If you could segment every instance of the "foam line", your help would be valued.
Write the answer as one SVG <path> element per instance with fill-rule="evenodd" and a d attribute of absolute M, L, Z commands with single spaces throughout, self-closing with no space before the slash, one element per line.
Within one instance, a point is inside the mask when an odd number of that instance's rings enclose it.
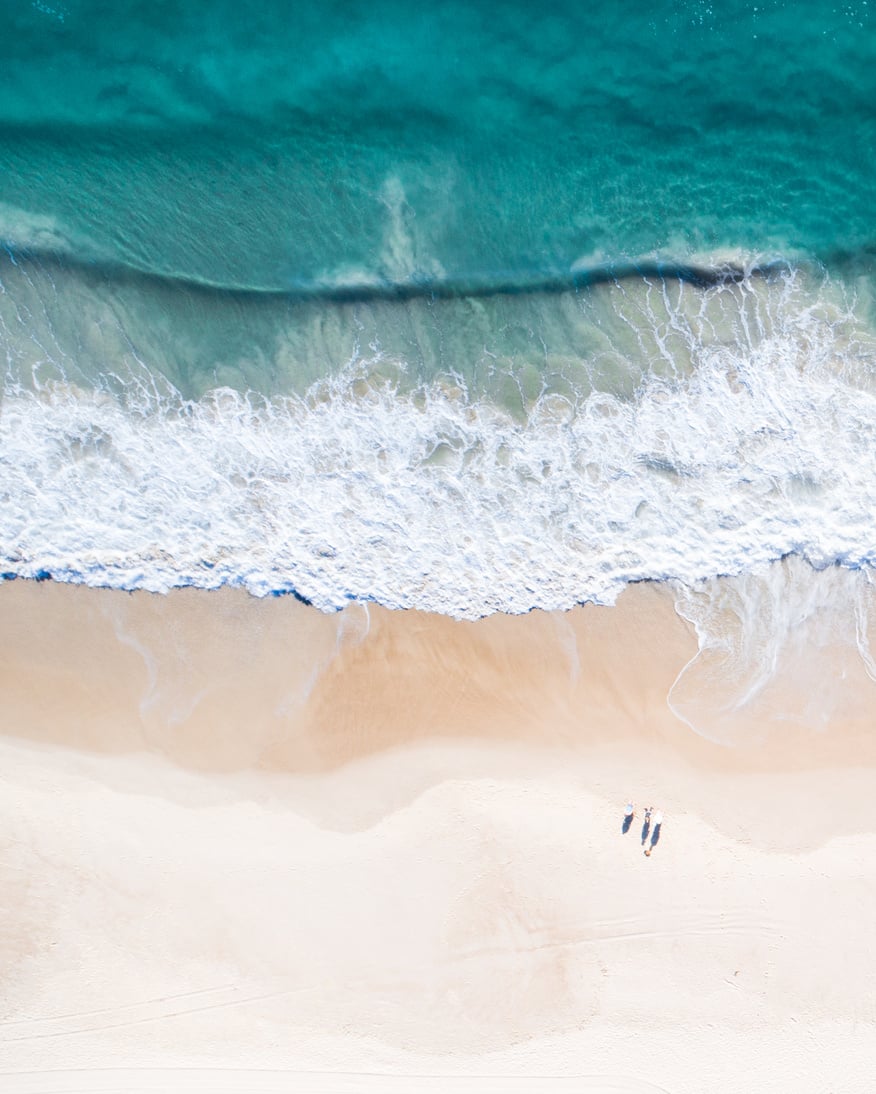
<path fill-rule="evenodd" d="M 113 259 L 82 256 L 68 251 L 17 247 L 0 242 L 10 261 L 37 261 L 46 266 L 79 271 L 96 278 L 124 284 L 141 283 L 198 293 L 220 294 L 242 299 L 253 298 L 334 304 L 343 303 L 402 302 L 424 299 L 486 298 L 574 292 L 599 285 L 646 279 L 682 282 L 700 290 L 739 282 L 752 277 L 770 278 L 789 271 L 789 263 L 781 258 L 746 265 L 730 260 L 714 266 L 689 262 L 648 257 L 600 262 L 563 271 L 495 271 L 481 275 L 461 275 L 453 277 L 415 276 L 405 280 L 382 279 L 351 281 L 292 280 L 284 287 L 221 283 L 167 272 L 146 269 Z"/>

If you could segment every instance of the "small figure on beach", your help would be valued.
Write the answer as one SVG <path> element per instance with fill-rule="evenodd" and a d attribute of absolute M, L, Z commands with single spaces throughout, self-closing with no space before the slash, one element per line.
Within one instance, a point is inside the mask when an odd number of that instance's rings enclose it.
<path fill-rule="evenodd" d="M 648 806 L 645 810 L 644 815 L 644 821 L 641 834 L 641 842 L 644 847 L 648 837 L 651 823 L 652 807 Z"/>
<path fill-rule="evenodd" d="M 624 819 L 622 829 L 623 834 L 628 832 L 631 826 L 635 812 L 633 802 L 628 802 L 624 810 Z"/>
<path fill-rule="evenodd" d="M 653 830 L 651 834 L 650 846 L 645 849 L 644 853 L 648 858 L 659 840 L 663 821 L 663 812 L 658 810 L 653 815 Z M 646 841 L 643 838 L 643 843 Z"/>

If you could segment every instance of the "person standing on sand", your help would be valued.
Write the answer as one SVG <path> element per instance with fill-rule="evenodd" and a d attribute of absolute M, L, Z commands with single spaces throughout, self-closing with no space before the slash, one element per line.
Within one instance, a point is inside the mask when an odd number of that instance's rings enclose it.
<path fill-rule="evenodd" d="M 641 840 L 642 845 L 644 846 L 647 840 L 650 828 L 652 811 L 652 807 L 648 806 L 645 810 L 644 815 L 644 821 L 642 829 Z"/>
<path fill-rule="evenodd" d="M 658 810 L 653 816 L 654 825 L 651 837 L 650 846 L 645 849 L 644 854 L 649 858 L 660 837 L 661 827 L 663 820 L 663 812 Z"/>

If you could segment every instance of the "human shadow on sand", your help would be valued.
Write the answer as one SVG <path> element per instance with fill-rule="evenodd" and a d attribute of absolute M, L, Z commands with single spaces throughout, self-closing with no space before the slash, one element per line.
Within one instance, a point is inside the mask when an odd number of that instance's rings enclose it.
<path fill-rule="evenodd" d="M 631 827 L 633 819 L 633 813 L 625 816 L 623 821 L 622 828 L 622 833 L 624 834 L 628 833 Z"/>
<path fill-rule="evenodd" d="M 646 817 L 642 827 L 641 838 L 641 842 L 643 846 L 644 846 L 648 838 L 650 827 L 651 822 L 650 817 Z"/>
<path fill-rule="evenodd" d="M 645 856 L 649 857 L 659 840 L 661 831 L 661 823 L 655 823 L 651 834 L 650 845 L 646 847 L 644 852 Z M 645 843 L 645 839 L 643 837 L 643 844 Z"/>

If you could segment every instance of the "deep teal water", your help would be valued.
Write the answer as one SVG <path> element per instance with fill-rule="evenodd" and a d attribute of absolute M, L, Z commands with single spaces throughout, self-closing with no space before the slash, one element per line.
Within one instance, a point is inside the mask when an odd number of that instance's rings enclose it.
<path fill-rule="evenodd" d="M 804 253 L 828 262 L 875 245 L 876 21 L 867 0 L 836 4 L 760 1 L 534 4 L 526 2 L 415 5 L 399 2 L 243 5 L 229 0 L 112 3 L 107 0 L 41 0 L 3 8 L 0 18 L 0 158 L 0 232 L 12 246 L 71 250 L 89 260 L 115 261 L 213 284 L 277 289 L 375 280 L 515 281 L 593 261 L 659 252 L 674 257 L 726 247 L 772 254 Z"/>

